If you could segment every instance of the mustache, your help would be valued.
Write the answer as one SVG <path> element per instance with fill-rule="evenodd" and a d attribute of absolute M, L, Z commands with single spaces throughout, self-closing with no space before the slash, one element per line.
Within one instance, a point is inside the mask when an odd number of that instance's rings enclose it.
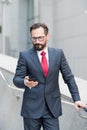
<path fill-rule="evenodd" d="M 43 44 L 37 43 L 36 42 L 35 46 L 37 45 L 41 45 Z"/>
<path fill-rule="evenodd" d="M 36 48 L 42 47 L 43 45 L 39 43 L 37 43 L 33 46 Z"/>
<path fill-rule="evenodd" d="M 38 43 L 37 42 L 34 46 L 35 49 L 39 51 L 43 49 L 45 45 L 40 44 Z"/>

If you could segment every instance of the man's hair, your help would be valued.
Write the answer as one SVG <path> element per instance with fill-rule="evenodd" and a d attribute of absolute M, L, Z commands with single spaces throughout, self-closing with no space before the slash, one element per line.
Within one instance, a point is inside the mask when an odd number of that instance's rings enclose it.
<path fill-rule="evenodd" d="M 31 34 L 32 30 L 37 29 L 41 27 L 45 30 L 44 31 L 45 35 L 47 35 L 49 30 L 47 26 L 43 23 L 37 23 L 33 24 L 30 28 L 30 32 Z"/>

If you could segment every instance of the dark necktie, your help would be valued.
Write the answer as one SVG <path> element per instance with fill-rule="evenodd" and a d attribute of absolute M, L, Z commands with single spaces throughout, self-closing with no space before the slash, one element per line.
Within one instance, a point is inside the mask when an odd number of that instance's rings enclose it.
<path fill-rule="evenodd" d="M 44 74 L 47 78 L 48 72 L 48 65 L 46 55 L 45 57 L 46 54 L 43 50 L 41 53 L 42 57 L 41 62 L 42 68 L 44 72 Z"/>

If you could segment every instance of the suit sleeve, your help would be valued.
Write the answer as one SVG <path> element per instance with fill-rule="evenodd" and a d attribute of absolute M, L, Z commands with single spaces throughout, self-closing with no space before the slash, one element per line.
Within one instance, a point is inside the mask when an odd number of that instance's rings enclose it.
<path fill-rule="evenodd" d="M 72 73 L 67 61 L 64 55 L 63 51 L 61 51 L 61 63 L 60 68 L 62 75 L 63 78 L 65 82 L 68 86 L 70 92 L 74 102 L 77 101 L 81 100 L 80 99 L 78 88 L 74 78 L 74 75 Z"/>
<path fill-rule="evenodd" d="M 26 62 L 22 54 L 23 53 L 20 53 L 18 61 L 16 70 L 13 80 L 14 85 L 19 88 L 25 88 L 26 86 L 24 84 L 24 78 L 27 74 L 27 67 Z"/>

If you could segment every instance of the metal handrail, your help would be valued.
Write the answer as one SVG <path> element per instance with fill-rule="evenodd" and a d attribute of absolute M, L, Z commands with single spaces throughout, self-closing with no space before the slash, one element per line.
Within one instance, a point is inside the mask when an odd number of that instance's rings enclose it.
<path fill-rule="evenodd" d="M 8 87 L 12 89 L 23 91 L 23 89 L 17 88 L 15 86 L 15 88 L 8 84 L 8 81 L 7 83 L 6 79 L 1 71 L 0 70 L 0 75 L 7 86 Z"/>
<path fill-rule="evenodd" d="M 9 85 L 4 76 L 2 72 L 0 70 L 0 75 L 7 87 L 14 90 L 18 90 L 18 93 L 15 94 L 16 98 L 19 99 L 20 99 L 20 96 L 19 91 L 22 92 L 24 92 L 24 90 L 16 87 L 11 87 L 13 86 Z"/>
<path fill-rule="evenodd" d="M 82 108 L 84 109 L 80 109 L 78 113 L 80 117 L 85 118 L 83 119 L 87 119 L 87 108 Z M 82 115 L 82 113 L 83 113 L 83 114 Z M 86 115 L 85 116 L 85 114 L 86 114 Z"/>
<path fill-rule="evenodd" d="M 86 112 L 84 113 L 87 115 L 87 108 L 80 108 L 78 112 L 77 110 L 79 116 L 82 118 L 87 119 L 87 116 L 84 115 L 83 116 L 82 112 Z M 62 100 L 62 104 L 63 103 L 73 106 L 74 106 L 74 103 L 73 103 L 66 101 Z"/>

